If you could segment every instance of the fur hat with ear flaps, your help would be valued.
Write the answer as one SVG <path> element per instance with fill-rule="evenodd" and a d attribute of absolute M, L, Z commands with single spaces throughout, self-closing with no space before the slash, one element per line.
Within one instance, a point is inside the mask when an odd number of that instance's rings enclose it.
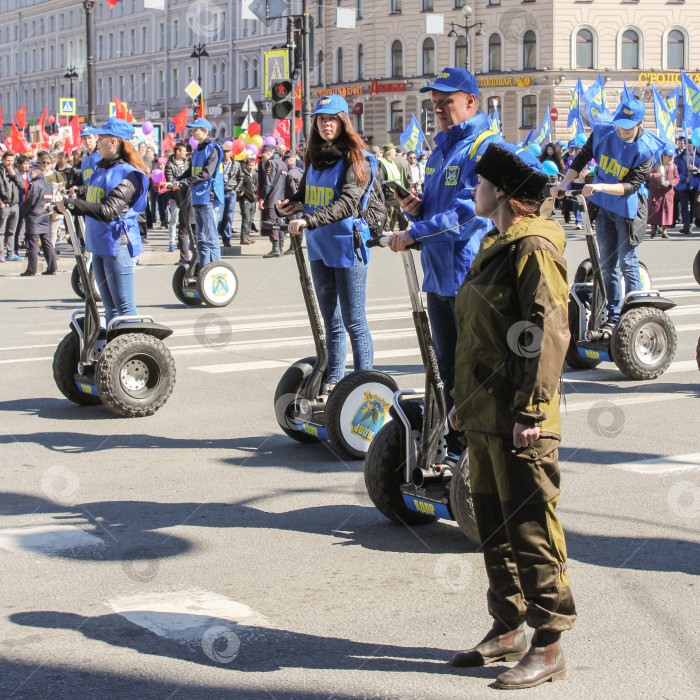
<path fill-rule="evenodd" d="M 543 200 L 543 191 L 548 182 L 548 177 L 545 173 L 542 164 L 526 149 L 510 144 L 497 144 L 491 143 L 475 167 L 476 173 L 504 191 L 508 197 L 518 201 L 538 203 Z"/>

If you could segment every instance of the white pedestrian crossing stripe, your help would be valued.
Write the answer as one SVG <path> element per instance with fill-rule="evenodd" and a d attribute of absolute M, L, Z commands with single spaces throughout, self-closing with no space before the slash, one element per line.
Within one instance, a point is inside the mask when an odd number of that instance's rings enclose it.
<path fill-rule="evenodd" d="M 86 531 L 72 525 L 64 524 L 43 525 L 0 529 L 0 548 L 17 553 L 27 553 L 32 552 L 50 555 L 65 551 L 93 547 L 101 547 L 105 544 L 102 539 Z"/>
<path fill-rule="evenodd" d="M 700 453 L 692 453 L 692 454 L 646 459 L 609 465 L 615 468 L 632 472 L 647 474 L 658 474 L 700 469 Z"/>

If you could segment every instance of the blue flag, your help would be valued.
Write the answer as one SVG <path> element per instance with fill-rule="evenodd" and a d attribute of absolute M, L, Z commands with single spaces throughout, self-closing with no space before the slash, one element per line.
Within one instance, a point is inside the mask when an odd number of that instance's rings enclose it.
<path fill-rule="evenodd" d="M 532 143 L 536 143 L 542 146 L 545 145 L 551 141 L 550 122 L 550 108 L 548 104 L 544 119 L 541 125 L 532 138 Z"/>
<path fill-rule="evenodd" d="M 677 118 L 680 90 L 680 86 L 674 90 L 674 91 L 666 100 L 666 104 L 672 121 L 675 125 Z"/>
<path fill-rule="evenodd" d="M 609 121 L 610 117 L 605 94 L 605 83 L 600 73 L 598 78 L 594 84 L 587 90 L 583 93 L 583 99 L 585 115 L 590 125 L 593 126 L 600 123 Z"/>
<path fill-rule="evenodd" d="M 417 152 L 425 139 L 425 137 L 421 129 L 415 114 L 413 114 L 412 118 L 407 127 L 400 136 L 400 142 L 401 146 L 405 152 Z"/>
<path fill-rule="evenodd" d="M 528 145 L 534 132 L 536 127 L 532 126 L 527 136 L 523 142 L 522 145 L 523 148 L 527 148 Z"/>
<path fill-rule="evenodd" d="M 583 90 L 580 78 L 578 80 L 570 102 L 567 126 L 570 127 L 575 124 L 577 133 L 584 131 L 584 126 L 582 113 L 583 97 Z"/>
<path fill-rule="evenodd" d="M 497 105 L 494 105 L 493 115 L 490 118 L 490 129 L 496 133 L 501 134 L 501 128 L 499 116 L 498 109 Z"/>
<path fill-rule="evenodd" d="M 684 112 L 683 121 L 683 128 L 692 130 L 700 126 L 700 89 L 694 81 L 683 71 L 681 71 L 681 85 L 683 93 Z"/>
<path fill-rule="evenodd" d="M 626 81 L 623 81 L 623 91 L 621 97 L 621 102 L 627 102 L 631 100 L 635 99 L 635 95 L 634 90 L 628 90 L 626 83 Z"/>
<path fill-rule="evenodd" d="M 664 140 L 673 144 L 675 135 L 675 120 L 672 119 L 666 102 L 658 92 L 655 86 L 653 86 L 653 95 L 657 134 Z"/>

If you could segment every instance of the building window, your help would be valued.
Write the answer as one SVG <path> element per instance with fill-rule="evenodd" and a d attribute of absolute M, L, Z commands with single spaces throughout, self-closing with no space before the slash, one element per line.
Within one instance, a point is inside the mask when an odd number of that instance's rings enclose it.
<path fill-rule="evenodd" d="M 363 44 L 359 44 L 357 51 L 357 80 L 364 80 L 364 53 Z"/>
<path fill-rule="evenodd" d="M 502 44 L 500 36 L 496 33 L 493 33 L 489 38 L 488 46 L 489 48 L 489 58 L 488 71 L 501 71 L 502 67 L 501 58 L 501 50 Z"/>
<path fill-rule="evenodd" d="M 678 30 L 673 30 L 668 34 L 666 52 L 667 58 L 667 69 L 685 69 L 685 46 L 684 35 Z"/>
<path fill-rule="evenodd" d="M 317 59 L 318 73 L 318 84 L 323 84 L 324 80 L 323 79 L 323 64 L 324 56 L 323 51 L 319 51 Z"/>
<path fill-rule="evenodd" d="M 142 27 L 141 36 L 141 44 L 143 54 L 148 52 L 147 41 L 147 27 Z"/>
<path fill-rule="evenodd" d="M 420 122 L 423 132 L 427 134 L 433 132 L 435 128 L 435 122 L 433 105 L 431 100 L 423 100 L 421 104 L 421 113 Z"/>
<path fill-rule="evenodd" d="M 434 0 L 422 0 L 422 11 L 426 12 L 430 12 L 434 11 Z"/>
<path fill-rule="evenodd" d="M 522 119 L 521 128 L 530 128 L 536 124 L 537 118 L 537 98 L 533 95 L 527 95 L 522 98 Z"/>
<path fill-rule="evenodd" d="M 633 30 L 627 30 L 622 34 L 621 43 L 621 69 L 639 69 L 639 35 Z"/>
<path fill-rule="evenodd" d="M 594 68 L 593 33 L 587 29 L 580 29 L 576 36 L 576 68 L 586 68 L 590 69 Z"/>
<path fill-rule="evenodd" d="M 173 48 L 177 47 L 179 44 L 179 20 L 174 20 L 172 25 L 173 31 Z"/>
<path fill-rule="evenodd" d="M 343 82 L 343 51 L 341 46 L 337 51 L 336 62 L 336 82 Z"/>
<path fill-rule="evenodd" d="M 218 88 L 217 83 L 217 65 L 214 63 L 211 68 L 211 80 L 212 78 L 211 92 L 217 92 Z"/>
<path fill-rule="evenodd" d="M 158 94 L 160 99 L 163 99 L 164 95 L 165 85 L 164 86 L 165 80 L 164 71 L 162 70 L 160 71 L 159 72 L 159 83 Z"/>
<path fill-rule="evenodd" d="M 487 105 L 488 113 L 489 117 L 493 117 L 494 111 L 498 104 L 501 104 L 501 97 L 489 97 L 487 101 Z"/>
<path fill-rule="evenodd" d="M 125 32 L 120 30 L 119 35 L 119 56 L 123 58 L 126 54 L 125 49 Z"/>
<path fill-rule="evenodd" d="M 401 13 L 402 11 L 402 0 L 391 0 L 390 11 L 390 13 Z"/>
<path fill-rule="evenodd" d="M 357 0 L 357 5 L 356 18 L 358 19 L 362 19 L 363 17 L 363 0 Z M 362 115 L 358 115 L 362 118 L 364 116 Z"/>
<path fill-rule="evenodd" d="M 403 48 L 401 43 L 399 40 L 395 40 L 392 44 L 391 51 L 391 77 L 403 77 Z"/>
<path fill-rule="evenodd" d="M 226 76 L 226 64 L 221 62 L 220 67 L 220 75 L 221 91 L 227 91 Z"/>
<path fill-rule="evenodd" d="M 423 43 L 422 51 L 423 75 L 431 75 L 435 74 L 435 45 L 432 38 L 427 38 Z"/>
<path fill-rule="evenodd" d="M 252 74 L 251 87 L 257 88 L 259 84 L 258 79 L 258 59 L 253 59 L 251 64 L 252 68 Z"/>
<path fill-rule="evenodd" d="M 317 24 L 316 22 L 317 27 L 323 27 L 323 0 L 318 0 L 317 3 Z"/>
<path fill-rule="evenodd" d="M 523 36 L 523 69 L 535 69 L 537 66 L 537 39 L 534 31 L 528 29 Z"/>
<path fill-rule="evenodd" d="M 131 30 L 130 28 L 130 55 L 134 55 L 136 52 L 136 30 L 132 28 Z"/>
<path fill-rule="evenodd" d="M 129 80 L 130 88 L 130 96 L 135 100 L 137 99 L 136 92 L 136 85 L 135 74 L 130 74 Z"/>
<path fill-rule="evenodd" d="M 249 65 L 247 61 L 243 61 L 242 66 L 242 87 L 244 90 L 249 88 Z"/>
<path fill-rule="evenodd" d="M 467 58 L 467 37 L 463 35 L 458 37 L 455 46 L 455 67 L 468 67 Z"/>
<path fill-rule="evenodd" d="M 172 94 L 171 92 L 172 97 L 177 97 L 179 89 L 178 70 L 177 68 L 173 68 L 172 71 Z"/>
<path fill-rule="evenodd" d="M 159 50 L 164 50 L 165 46 L 165 26 L 162 21 L 159 25 Z"/>
<path fill-rule="evenodd" d="M 402 132 L 404 128 L 404 115 L 403 106 L 400 101 L 391 102 L 390 113 L 390 124 L 392 132 Z"/>
<path fill-rule="evenodd" d="M 114 44 L 114 36 L 113 34 L 109 34 L 109 51 L 108 58 L 113 58 L 114 56 L 115 49 Z"/>
<path fill-rule="evenodd" d="M 102 61 L 103 57 L 103 37 L 104 36 L 100 35 L 97 38 L 97 59 Z"/>
<path fill-rule="evenodd" d="M 144 102 L 146 101 L 147 85 L 147 73 L 141 73 L 141 101 Z"/>
<path fill-rule="evenodd" d="M 466 0 L 454 0 L 454 9 L 458 9 L 462 8 L 466 4 Z"/>

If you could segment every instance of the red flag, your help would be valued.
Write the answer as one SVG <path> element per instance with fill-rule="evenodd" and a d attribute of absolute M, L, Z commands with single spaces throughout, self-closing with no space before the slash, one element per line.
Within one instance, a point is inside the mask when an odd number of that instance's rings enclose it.
<path fill-rule="evenodd" d="M 200 94 L 200 100 L 198 113 L 197 117 L 200 118 L 204 118 L 206 117 L 205 110 L 205 106 L 204 101 L 203 94 Z"/>
<path fill-rule="evenodd" d="M 302 129 L 303 125 L 303 119 L 299 117 L 295 117 L 295 133 L 300 133 Z"/>
<path fill-rule="evenodd" d="M 175 126 L 175 133 L 178 133 L 186 128 L 187 120 L 188 122 L 187 113 L 187 107 L 186 107 L 172 119 Z"/>
<path fill-rule="evenodd" d="M 26 117 L 27 109 L 26 105 L 21 107 L 18 111 L 15 116 L 16 121 L 18 126 L 22 128 L 26 128 L 27 124 Z"/>
<path fill-rule="evenodd" d="M 107 0 L 108 6 L 109 4 L 110 9 L 114 8 L 114 6 L 120 1 L 118 0 Z"/>
<path fill-rule="evenodd" d="M 77 147 L 81 145 L 80 134 L 81 129 L 77 114 L 71 119 L 70 124 L 72 132 L 72 143 L 73 147 Z"/>
<path fill-rule="evenodd" d="M 166 150 L 174 148 L 175 141 L 174 134 L 171 132 L 166 135 L 161 144 L 161 151 L 163 154 Z"/>
<path fill-rule="evenodd" d="M 11 128 L 11 135 L 9 139 L 10 148 L 17 154 L 27 152 L 30 148 L 24 137 L 16 126 L 14 121 L 12 121 Z"/>
<path fill-rule="evenodd" d="M 114 98 L 115 106 L 115 117 L 118 119 L 122 119 L 131 122 L 135 121 L 133 114 L 129 111 L 125 104 L 123 103 L 115 96 Z"/>
<path fill-rule="evenodd" d="M 286 120 L 278 120 L 276 125 L 272 133 L 272 136 L 279 141 L 282 140 L 288 150 L 290 147 L 290 143 L 289 122 Z"/>
<path fill-rule="evenodd" d="M 46 106 L 39 120 L 38 124 L 40 128 L 41 138 L 41 143 L 43 147 L 48 148 L 49 146 L 49 136 L 45 130 L 45 122 L 47 114 L 47 108 Z"/>
<path fill-rule="evenodd" d="M 3 125 L 4 127 L 4 123 L 2 115 L 2 110 L 0 105 L 0 129 L 1 129 Z"/>
<path fill-rule="evenodd" d="M 302 83 L 300 80 L 294 93 L 294 108 L 297 112 L 302 110 Z"/>

